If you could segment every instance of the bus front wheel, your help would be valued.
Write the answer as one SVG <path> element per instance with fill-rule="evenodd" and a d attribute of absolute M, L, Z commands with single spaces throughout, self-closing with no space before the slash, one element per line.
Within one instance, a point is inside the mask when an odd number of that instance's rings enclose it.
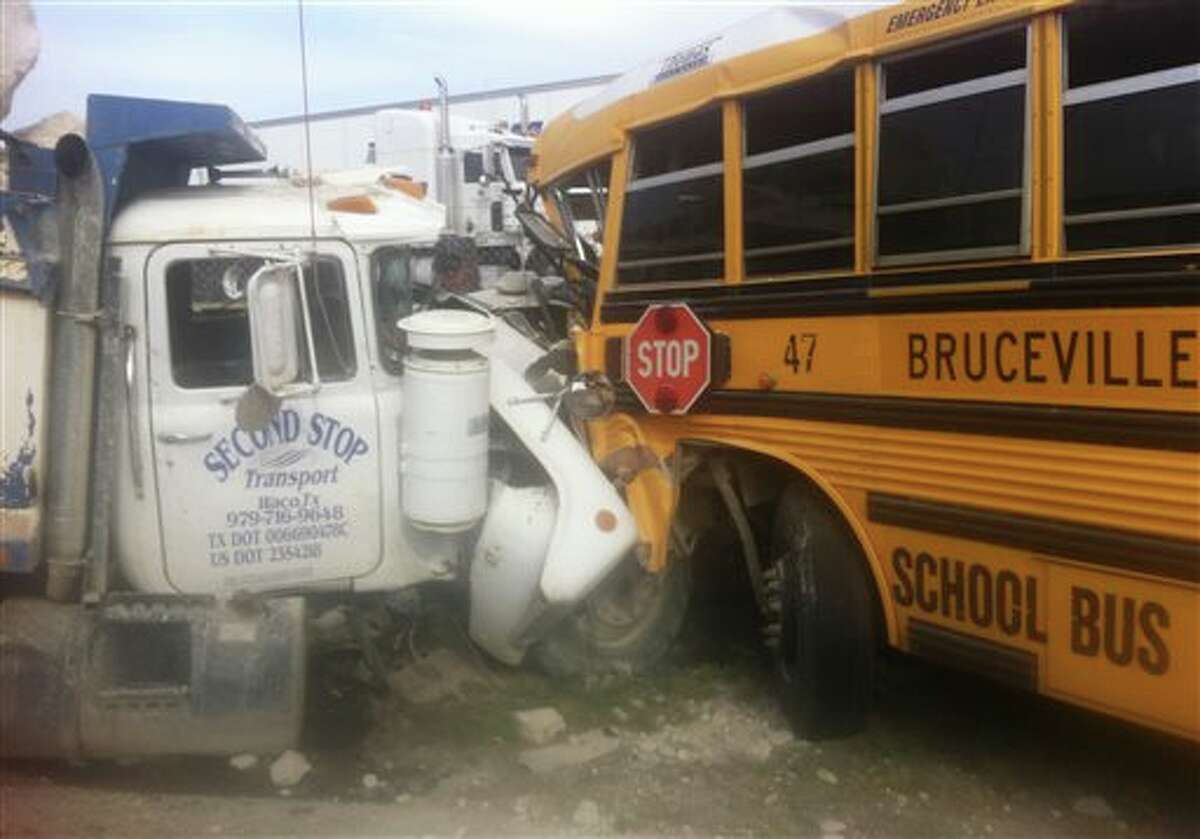
<path fill-rule="evenodd" d="M 662 658 L 680 631 L 690 594 L 690 569 L 687 560 L 673 560 L 659 573 L 646 572 L 632 555 L 624 561 L 577 610 L 531 651 L 533 659 L 542 670 L 552 676 L 565 677 L 604 673 L 639 674 L 652 669 Z"/>
<path fill-rule="evenodd" d="M 802 483 L 787 487 L 779 502 L 772 531 L 772 557 L 781 584 L 779 642 L 775 655 L 785 708 L 798 736 L 808 739 L 839 737 L 854 733 L 865 727 L 872 693 L 872 673 L 876 659 L 874 605 L 862 553 L 841 517 L 826 499 Z"/>

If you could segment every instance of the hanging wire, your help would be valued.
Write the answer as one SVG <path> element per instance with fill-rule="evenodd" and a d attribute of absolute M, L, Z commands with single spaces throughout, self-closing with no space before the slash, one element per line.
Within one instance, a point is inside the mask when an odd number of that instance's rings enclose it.
<path fill-rule="evenodd" d="M 297 0 L 302 89 L 302 98 L 306 164 L 306 178 L 308 187 L 310 234 L 314 251 L 316 246 L 315 213 L 315 203 L 309 110 L 309 93 L 308 89 L 306 43 L 303 0 Z"/>
<path fill-rule="evenodd" d="M 297 0 L 298 22 L 301 68 L 303 117 L 306 165 L 306 174 L 310 229 L 310 246 L 309 263 L 315 299 L 323 320 L 330 347 L 335 357 L 335 361 L 342 375 L 348 375 L 352 372 L 344 357 L 326 305 L 321 282 L 317 252 L 315 193 L 310 124 L 306 42 L 303 0 Z M 314 358 L 312 363 L 318 366 L 318 359 Z"/>

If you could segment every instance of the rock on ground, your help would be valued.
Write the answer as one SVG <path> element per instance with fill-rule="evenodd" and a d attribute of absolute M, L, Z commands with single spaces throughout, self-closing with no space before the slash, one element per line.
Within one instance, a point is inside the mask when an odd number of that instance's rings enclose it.
<path fill-rule="evenodd" d="M 513 717 L 517 725 L 519 737 L 529 745 L 542 746 L 549 743 L 566 730 L 566 723 L 558 711 L 551 707 L 545 707 L 519 711 L 514 711 Z"/>
<path fill-rule="evenodd" d="M 245 771 L 254 768 L 258 763 L 258 757 L 252 754 L 240 754 L 230 758 L 229 764 L 233 768 L 240 771 Z"/>
<path fill-rule="evenodd" d="M 276 787 L 285 788 L 296 785 L 311 771 L 312 767 L 310 763 L 302 753 L 292 750 L 288 750 L 283 753 L 272 763 L 269 771 L 272 782 Z"/>
<path fill-rule="evenodd" d="M 633 743 L 640 757 L 645 761 L 669 760 L 714 765 L 731 759 L 760 764 L 769 760 L 775 749 L 795 741 L 791 732 L 779 727 L 768 717 L 738 705 L 731 700 L 722 699 L 706 703 L 700 718 L 678 724 L 663 725 L 659 730 L 633 735 Z"/>
<path fill-rule="evenodd" d="M 614 752 L 620 745 L 619 739 L 609 736 L 598 730 L 592 730 L 570 738 L 567 742 L 524 751 L 519 754 L 518 761 L 536 774 L 544 774 L 581 765 L 598 759 Z"/>
<path fill-rule="evenodd" d="M 327 609 L 310 622 L 314 642 L 331 645 L 349 643 L 353 640 L 353 634 L 351 630 L 345 608 L 340 606 Z"/>

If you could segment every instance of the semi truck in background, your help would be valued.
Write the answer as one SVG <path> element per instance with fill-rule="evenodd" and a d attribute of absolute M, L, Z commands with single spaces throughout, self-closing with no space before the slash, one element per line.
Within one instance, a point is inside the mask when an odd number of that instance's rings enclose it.
<path fill-rule="evenodd" d="M 523 269 L 532 252 L 514 212 L 526 195 L 525 177 L 530 163 L 537 124 L 529 121 L 527 110 L 523 105 L 521 120 L 511 125 L 451 114 L 447 84 L 437 76 L 438 103 L 427 102 L 420 108 L 381 108 L 369 116 L 368 126 L 353 138 L 339 136 L 335 143 L 315 129 L 311 139 L 296 135 L 279 135 L 277 127 L 266 128 L 266 135 L 279 140 L 281 158 L 272 158 L 281 169 L 297 171 L 296 162 L 311 159 L 315 173 L 325 179 L 374 178 L 384 175 L 410 180 L 445 208 L 444 231 L 456 235 L 472 263 L 479 266 L 479 283 L 492 288 L 506 272 Z M 302 123 L 295 126 L 297 132 L 305 130 Z"/>
<path fill-rule="evenodd" d="M 367 163 L 385 167 L 398 167 L 401 173 L 428 184 L 438 202 L 446 207 L 446 229 L 468 238 L 475 243 L 483 286 L 491 286 L 505 271 L 522 268 L 529 251 L 514 212 L 523 196 L 534 138 L 478 120 L 451 115 L 445 81 L 438 77 L 439 102 L 437 110 L 382 109 L 374 114 L 375 134 L 366 154 Z M 520 128 L 527 131 L 528 120 Z"/>
<path fill-rule="evenodd" d="M 578 424 L 612 407 L 612 388 L 601 376 L 577 376 L 555 303 L 512 282 L 471 294 L 446 295 L 438 276 L 454 268 L 444 208 L 389 178 L 251 177 L 244 167 L 266 159 L 262 145 L 233 112 L 222 106 L 92 95 L 85 137 L 67 134 L 52 151 L 5 137 L 11 174 L 0 208 L 21 250 L 0 281 L 4 421 L 0 457 L 0 751 L 8 758 L 279 752 L 299 737 L 306 678 L 306 600 L 316 593 L 352 599 L 448 579 L 465 587 L 472 640 L 500 661 L 517 665 L 634 552 L 637 530 L 622 496 L 592 459 Z M 498 152 L 506 184 L 517 182 L 509 141 L 488 138 L 483 153 Z M 454 159 L 444 130 L 439 164 Z M 496 171 L 484 155 L 481 178 Z"/>

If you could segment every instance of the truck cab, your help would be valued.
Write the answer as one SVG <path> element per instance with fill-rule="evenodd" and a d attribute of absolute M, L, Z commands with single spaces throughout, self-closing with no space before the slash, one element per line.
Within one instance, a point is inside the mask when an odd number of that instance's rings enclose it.
<path fill-rule="evenodd" d="M 141 469 L 123 469 L 117 479 L 115 559 L 138 590 L 187 593 L 309 586 L 355 590 L 399 587 L 448 573 L 454 559 L 450 543 L 415 534 L 402 517 L 383 515 L 398 507 L 402 365 L 395 353 L 395 321 L 408 313 L 378 285 L 409 248 L 436 241 L 441 224 L 439 206 L 384 187 L 334 187 L 283 179 L 262 183 L 173 188 L 149 192 L 117 214 L 110 236 L 110 253 L 118 261 L 129 322 L 139 337 L 128 349 L 136 400 L 146 408 L 127 414 L 121 461 L 145 464 Z M 309 384 L 284 400 L 267 428 L 251 431 L 236 425 L 235 405 L 254 380 L 255 347 L 251 340 L 249 280 L 262 266 L 285 260 L 301 261 L 317 369 L 298 375 Z M 411 558 L 406 562 L 384 562 L 385 556 Z"/>
<path fill-rule="evenodd" d="M 439 250 L 447 245 L 444 208 L 393 177 L 259 177 L 243 167 L 265 159 L 265 150 L 236 115 L 222 106 L 94 96 L 89 101 L 87 140 L 70 135 L 53 151 L 20 147 L 4 209 L 25 254 L 28 277 L 3 285 L 5 336 L 20 334 L 29 358 L 22 375 L 5 381 L 5 404 L 19 396 L 29 416 L 26 441 L 4 439 L 5 467 L 26 491 L 4 498 L 0 631 L 5 755 L 43 756 L 270 751 L 288 747 L 298 736 L 304 686 L 305 596 L 393 591 L 435 580 L 459 580 L 470 594 L 470 635 L 486 652 L 514 665 L 625 558 L 637 537 L 631 514 L 558 405 L 588 387 L 569 380 L 568 364 L 544 392 L 551 333 L 533 326 L 546 303 L 521 294 L 457 296 L 439 285 Z M 29 597 L 27 584 L 45 573 L 45 598 Z M 147 706 L 163 711 L 147 724 Z"/>

